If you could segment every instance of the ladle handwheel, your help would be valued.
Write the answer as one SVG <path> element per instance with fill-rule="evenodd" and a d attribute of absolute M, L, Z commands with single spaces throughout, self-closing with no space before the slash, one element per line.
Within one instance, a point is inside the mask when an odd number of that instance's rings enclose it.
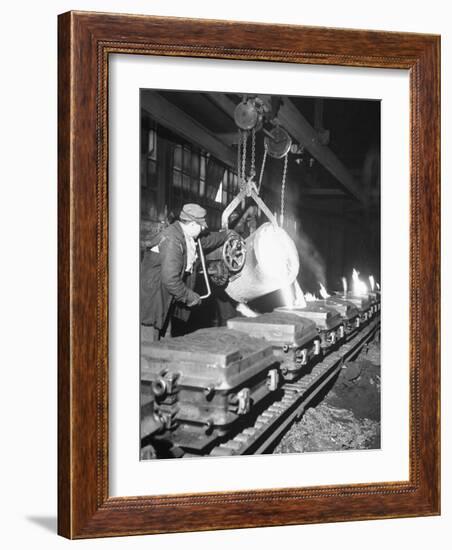
<path fill-rule="evenodd" d="M 244 240 L 238 235 L 232 235 L 228 237 L 223 246 L 223 260 L 227 267 L 229 271 L 233 272 L 237 272 L 242 269 L 246 259 L 246 245 Z"/>

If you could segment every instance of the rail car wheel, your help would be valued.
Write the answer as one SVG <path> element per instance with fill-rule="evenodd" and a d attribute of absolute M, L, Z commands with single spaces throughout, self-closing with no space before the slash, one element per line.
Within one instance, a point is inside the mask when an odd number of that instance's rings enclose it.
<path fill-rule="evenodd" d="M 229 271 L 234 272 L 234 273 L 239 271 L 243 268 L 246 258 L 246 245 L 244 239 L 238 235 L 231 235 L 225 242 L 223 246 L 223 260 Z"/>
<path fill-rule="evenodd" d="M 141 448 L 140 456 L 141 460 L 157 459 L 162 458 L 182 458 L 185 454 L 183 449 L 162 437 L 157 437 L 152 439 L 152 441 Z"/>

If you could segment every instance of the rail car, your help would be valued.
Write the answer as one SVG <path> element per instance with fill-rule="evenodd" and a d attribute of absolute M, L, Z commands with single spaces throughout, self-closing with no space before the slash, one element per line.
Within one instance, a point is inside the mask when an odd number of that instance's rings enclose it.
<path fill-rule="evenodd" d="M 293 420 L 300 415 L 309 402 L 339 371 L 343 362 L 357 354 L 379 329 L 380 300 L 378 293 L 371 296 L 354 296 L 350 294 L 310 302 L 303 308 L 278 307 L 272 312 L 252 317 L 239 317 L 229 320 L 227 327 L 216 327 L 199 330 L 187 335 L 154 342 L 143 343 L 141 360 L 142 416 L 141 430 L 142 458 L 266 453 L 272 443 Z"/>
<path fill-rule="evenodd" d="M 376 292 L 359 295 L 345 293 L 306 303 L 303 307 L 276 307 L 273 311 L 253 317 L 237 317 L 228 321 L 227 327 L 201 329 L 185 336 L 141 343 L 141 441 L 143 458 L 267 453 L 276 439 L 293 420 L 301 415 L 310 400 L 330 382 L 339 371 L 343 362 L 353 357 L 374 335 L 379 327 L 379 296 Z M 210 295 L 210 280 L 223 288 L 234 301 L 245 303 L 294 283 L 299 269 L 298 252 L 293 242 L 260 198 L 254 181 L 250 178 L 222 215 L 222 228 L 228 228 L 228 217 L 240 202 L 250 196 L 270 221 L 264 223 L 245 239 L 234 234 L 228 238 L 222 248 L 204 258 L 201 244 L 199 250 L 206 288 L 205 298 Z"/>

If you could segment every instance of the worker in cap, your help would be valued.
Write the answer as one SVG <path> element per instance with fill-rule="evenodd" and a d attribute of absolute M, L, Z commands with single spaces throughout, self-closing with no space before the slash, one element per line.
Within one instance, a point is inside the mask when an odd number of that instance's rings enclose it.
<path fill-rule="evenodd" d="M 141 310 L 142 340 L 158 340 L 170 331 L 171 318 L 177 305 L 177 315 L 179 319 L 186 322 L 190 314 L 190 309 L 200 304 L 201 300 L 199 295 L 193 290 L 196 282 L 197 241 L 199 238 L 203 250 L 207 253 L 223 245 L 230 233 L 225 231 L 207 233 L 206 210 L 198 204 L 190 203 L 183 206 L 178 220 L 161 231 L 154 240 L 150 242 L 143 258 L 141 269 Z"/>
<path fill-rule="evenodd" d="M 207 228 L 206 218 L 206 210 L 198 204 L 191 203 L 193 204 L 185 204 L 183 207 L 179 217 L 181 221 L 187 224 L 191 222 L 195 222 L 195 224 L 199 226 L 203 229 Z"/>

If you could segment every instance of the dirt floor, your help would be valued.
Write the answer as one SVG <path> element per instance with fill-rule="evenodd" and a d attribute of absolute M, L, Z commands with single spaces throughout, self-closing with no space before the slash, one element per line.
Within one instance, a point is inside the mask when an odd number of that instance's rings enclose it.
<path fill-rule="evenodd" d="M 334 451 L 352 449 L 380 449 L 380 343 L 372 342 L 355 360 L 344 365 L 332 388 L 307 410 L 299 422 L 293 425 L 284 436 L 276 448 L 275 453 Z"/>

